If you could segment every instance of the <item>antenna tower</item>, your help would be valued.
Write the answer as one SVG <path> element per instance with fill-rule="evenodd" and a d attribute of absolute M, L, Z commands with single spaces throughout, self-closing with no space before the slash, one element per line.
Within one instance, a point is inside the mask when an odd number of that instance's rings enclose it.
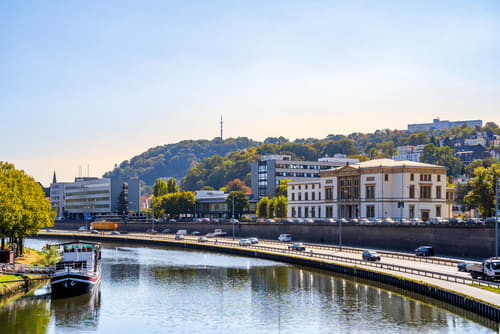
<path fill-rule="evenodd" d="M 220 127 L 221 134 L 220 137 L 221 141 L 223 141 L 223 123 L 222 116 L 221 114 Z"/>

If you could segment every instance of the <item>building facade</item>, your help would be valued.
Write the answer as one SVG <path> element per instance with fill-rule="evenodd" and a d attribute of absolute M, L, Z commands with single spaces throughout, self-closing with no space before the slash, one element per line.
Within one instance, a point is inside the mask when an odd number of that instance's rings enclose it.
<path fill-rule="evenodd" d="M 419 145 L 415 146 L 409 145 L 405 145 L 407 146 L 398 146 L 395 150 L 399 153 L 396 155 L 392 155 L 392 159 L 394 160 L 401 161 L 406 161 L 404 160 L 418 162 L 420 161 L 420 157 L 423 153 L 423 149 L 425 145 Z"/>
<path fill-rule="evenodd" d="M 262 157 L 260 161 L 252 162 L 251 167 L 251 182 L 252 198 L 257 200 L 265 196 L 269 197 L 273 197 L 278 186 L 281 180 L 289 179 L 293 181 L 302 181 L 320 178 L 320 171 L 325 170 L 344 165 L 358 163 L 360 159 L 352 159 L 348 158 L 344 155 L 337 155 L 330 157 L 321 158 L 317 161 L 301 161 L 291 160 L 291 155 L 267 155 Z"/>
<path fill-rule="evenodd" d="M 428 130 L 432 130 L 437 129 L 435 130 L 447 129 L 453 127 L 459 127 L 465 124 L 466 125 L 471 128 L 473 128 L 477 126 L 482 127 L 482 120 L 477 120 L 455 121 L 451 121 L 445 120 L 441 121 L 439 118 L 435 118 L 432 123 L 408 124 L 408 132 L 415 132 Z"/>
<path fill-rule="evenodd" d="M 439 166 L 409 161 L 397 161 L 389 159 L 378 159 L 352 165 L 348 165 L 320 172 L 320 179 L 288 183 L 288 216 L 304 218 L 344 218 L 348 219 L 359 218 L 420 218 L 425 221 L 435 217 L 450 218 L 454 196 L 453 190 L 447 188 L 446 177 L 446 167 Z"/>
<path fill-rule="evenodd" d="M 225 219 L 231 216 L 230 214 L 228 206 L 226 202 L 228 194 L 223 191 L 212 191 L 200 190 L 196 192 L 195 199 L 196 199 L 195 214 L 197 217 L 206 218 L 216 218 Z"/>

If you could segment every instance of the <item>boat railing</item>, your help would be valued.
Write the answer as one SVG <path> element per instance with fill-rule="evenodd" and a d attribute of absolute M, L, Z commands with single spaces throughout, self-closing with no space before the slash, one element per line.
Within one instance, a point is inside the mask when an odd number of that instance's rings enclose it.
<path fill-rule="evenodd" d="M 0 273 L 5 274 L 28 274 L 49 275 L 56 270 L 56 266 L 50 265 L 43 265 L 21 264 L 0 264 Z"/>
<path fill-rule="evenodd" d="M 57 263 L 55 267 L 56 271 L 60 272 L 61 271 L 74 271 L 83 272 L 83 271 L 87 272 L 87 264 L 86 260 L 81 262 L 61 262 Z"/>

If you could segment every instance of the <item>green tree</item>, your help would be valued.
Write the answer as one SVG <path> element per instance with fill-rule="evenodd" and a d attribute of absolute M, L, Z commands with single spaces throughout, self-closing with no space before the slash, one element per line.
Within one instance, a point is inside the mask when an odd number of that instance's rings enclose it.
<path fill-rule="evenodd" d="M 177 184 L 177 180 L 175 178 L 171 177 L 170 177 L 167 182 L 167 193 L 175 193 L 179 192 L 179 188 Z"/>
<path fill-rule="evenodd" d="M 275 197 L 275 216 L 279 218 L 285 218 L 287 215 L 287 197 L 283 196 L 279 196 Z"/>
<path fill-rule="evenodd" d="M 41 260 L 41 264 L 44 265 L 54 265 L 58 262 L 59 262 L 60 257 L 57 246 L 49 246 L 44 249 L 43 256 Z"/>
<path fill-rule="evenodd" d="M 494 164 L 488 168 L 482 167 L 477 167 L 474 171 L 474 177 L 468 182 L 471 189 L 464 199 L 468 203 L 473 207 L 477 208 L 482 217 L 488 217 L 489 215 L 493 215 L 495 203 L 495 177 L 500 177 L 500 164 Z"/>
<path fill-rule="evenodd" d="M 424 146 L 423 152 L 420 158 L 421 162 L 443 166 L 448 168 L 447 172 L 448 176 L 456 176 L 460 174 L 462 169 L 462 164 L 458 158 L 453 155 L 453 151 L 449 146 L 438 147 L 432 144 L 429 144 Z"/>
<path fill-rule="evenodd" d="M 157 179 L 154 185 L 153 196 L 155 197 L 159 197 L 167 194 L 168 192 L 169 194 L 167 182 L 161 179 Z"/>
<path fill-rule="evenodd" d="M 274 197 L 268 201 L 267 209 L 266 211 L 267 217 L 272 218 L 274 217 L 277 199 L 277 197 Z"/>
<path fill-rule="evenodd" d="M 410 135 L 408 144 L 413 146 L 425 144 L 428 144 L 430 141 L 429 137 L 423 132 L 416 132 L 418 133 L 413 133 Z"/>
<path fill-rule="evenodd" d="M 42 187 L 31 177 L 26 175 L 24 171 L 15 169 L 14 165 L 0 161 L 0 235 L 2 238 L 2 247 L 4 244 L 4 238 L 8 236 L 11 244 L 17 244 L 16 251 L 17 255 L 23 253 L 23 238 L 28 235 L 37 233 L 42 227 L 49 227 L 53 225 L 56 214 L 52 209 L 50 203 L 45 197 Z"/>
<path fill-rule="evenodd" d="M 162 202 L 163 204 L 163 200 L 166 195 L 164 195 L 162 196 L 152 197 L 153 217 L 157 219 L 164 216 L 165 213 L 163 207 Z"/>
<path fill-rule="evenodd" d="M 276 190 L 275 192 L 275 196 L 284 196 L 285 198 L 287 197 L 288 183 L 288 182 L 292 180 L 289 179 L 279 180 L 279 186 Z"/>
<path fill-rule="evenodd" d="M 263 218 L 267 217 L 267 210 L 269 199 L 267 196 L 265 197 L 263 197 L 258 201 L 256 209 L 256 214 L 258 218 Z"/>
<path fill-rule="evenodd" d="M 214 189 L 213 187 L 209 186 L 205 185 L 207 186 L 203 186 L 200 190 L 204 190 L 213 191 Z"/>
<path fill-rule="evenodd" d="M 237 217 L 241 217 L 241 216 L 245 210 L 249 209 L 250 205 L 249 204 L 248 198 L 244 192 L 240 191 L 232 191 L 228 196 L 226 200 L 228 207 L 231 213 L 233 209 L 233 198 L 234 200 L 234 212 Z"/>

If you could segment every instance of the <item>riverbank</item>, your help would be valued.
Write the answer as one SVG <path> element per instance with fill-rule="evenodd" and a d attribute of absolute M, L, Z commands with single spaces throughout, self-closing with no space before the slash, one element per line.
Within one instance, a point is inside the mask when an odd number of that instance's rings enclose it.
<path fill-rule="evenodd" d="M 320 253 L 287 253 L 278 249 L 274 251 L 266 247 L 260 249 L 256 248 L 240 247 L 236 244 L 230 244 L 221 240 L 217 243 L 201 243 L 194 240 L 186 240 L 178 241 L 171 238 L 157 236 L 131 235 L 99 235 L 62 233 L 52 232 L 49 233 L 40 233 L 38 237 L 51 237 L 61 239 L 75 239 L 101 241 L 135 243 L 139 244 L 171 246 L 209 251 L 221 252 L 250 257 L 255 257 L 277 261 L 286 262 L 316 268 L 363 278 L 391 285 L 437 299 L 465 309 L 500 323 L 500 300 L 497 293 L 460 283 L 441 280 L 432 276 L 424 276 L 409 272 L 400 272 L 382 267 L 373 268 L 366 263 L 349 261 L 355 265 L 338 260 L 330 260 L 322 258 Z"/>

